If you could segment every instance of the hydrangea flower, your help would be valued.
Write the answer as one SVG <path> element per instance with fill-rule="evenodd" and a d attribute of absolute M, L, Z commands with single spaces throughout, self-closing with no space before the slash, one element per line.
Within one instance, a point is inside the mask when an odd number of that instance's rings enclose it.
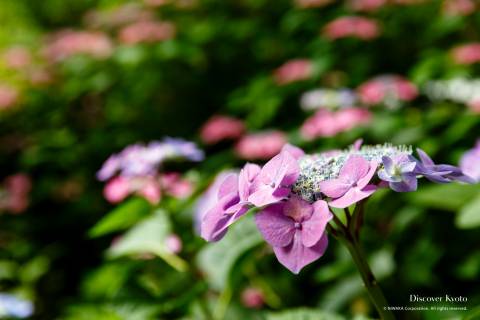
<path fill-rule="evenodd" d="M 256 225 L 266 241 L 271 245 L 278 261 L 294 273 L 298 273 L 303 267 L 321 257 L 326 249 L 328 242 L 325 230 L 329 220 L 334 217 L 328 208 L 346 208 L 362 201 L 373 194 L 385 181 L 395 191 L 415 191 L 417 186 L 417 178 L 424 176 L 435 182 L 450 182 L 456 180 L 466 182 L 472 181 L 459 168 L 449 165 L 436 165 L 422 150 L 417 151 L 421 160 L 414 158 L 411 146 L 394 146 L 390 144 L 368 146 L 362 144 L 362 140 L 358 140 L 346 150 L 335 150 L 308 155 L 295 146 L 285 145 L 280 153 L 274 157 L 261 168 L 252 164 L 247 164 L 241 172 L 228 175 L 218 188 L 216 201 L 211 198 L 211 190 L 207 191 L 211 209 L 204 214 L 201 227 L 201 236 L 209 241 L 220 240 L 225 234 L 229 226 L 254 207 L 260 210 L 255 216 Z"/>
<path fill-rule="evenodd" d="M 316 260 L 321 257 L 327 248 L 328 242 L 327 234 L 325 232 L 326 225 L 332 216 L 325 201 L 319 200 L 311 204 L 297 196 L 293 196 L 286 202 L 274 204 L 267 207 L 255 216 L 256 225 L 266 241 L 272 246 L 275 254 L 280 263 L 296 274 L 306 265 Z"/>
<path fill-rule="evenodd" d="M 404 192 L 415 191 L 417 188 L 417 179 L 416 175 L 414 171 L 416 166 L 416 161 L 409 156 L 405 155 L 401 155 L 393 158 L 386 156 L 382 158 L 383 167 L 378 171 L 378 175 L 380 179 L 387 182 L 392 190 L 399 192 Z"/>

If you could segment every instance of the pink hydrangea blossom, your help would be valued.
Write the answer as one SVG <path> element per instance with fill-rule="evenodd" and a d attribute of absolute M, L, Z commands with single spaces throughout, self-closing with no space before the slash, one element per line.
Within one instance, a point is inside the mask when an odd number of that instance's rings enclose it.
<path fill-rule="evenodd" d="M 480 138 L 476 143 L 475 147 L 465 153 L 462 157 L 460 161 L 460 168 L 464 174 L 472 178 L 477 182 L 480 182 Z"/>
<path fill-rule="evenodd" d="M 107 182 L 107 183 L 104 187 L 103 194 L 106 200 L 112 203 L 118 203 L 124 200 L 130 193 L 130 184 L 127 178 L 119 176 L 114 178 Z"/>
<path fill-rule="evenodd" d="M 307 119 L 301 127 L 300 131 L 303 137 L 310 140 L 320 137 L 329 137 L 337 135 L 339 133 L 350 130 L 356 127 L 367 124 L 371 121 L 372 116 L 370 112 L 365 109 L 352 107 L 339 110 L 340 111 L 332 111 L 325 109 L 320 109 L 311 117 Z"/>
<path fill-rule="evenodd" d="M 336 19 L 332 21 L 325 26 L 323 30 L 323 35 L 327 38 L 333 40 L 342 38 L 351 37 L 358 38 L 364 40 L 370 40 L 375 38 L 379 36 L 380 32 L 380 27 L 378 23 L 374 20 L 367 18 L 355 16 L 345 16 Z"/>
<path fill-rule="evenodd" d="M 415 85 L 403 77 L 396 75 L 385 75 L 376 77 L 366 82 L 358 87 L 357 92 L 360 98 L 361 102 L 367 105 L 376 105 L 381 103 L 394 104 L 398 101 L 413 101 L 418 95 L 418 90 Z"/>
<path fill-rule="evenodd" d="M 113 46 L 109 37 L 105 33 L 94 31 L 85 31 L 63 30 L 51 35 L 47 40 L 45 47 L 43 48 L 43 52 L 47 59 L 52 62 L 58 62 L 77 54 L 85 54 L 97 58 L 107 58 L 112 54 Z"/>
<path fill-rule="evenodd" d="M 476 63 L 480 61 L 480 43 L 467 43 L 469 44 L 464 44 L 456 47 L 451 51 L 451 55 L 454 62 L 458 64 L 462 64 L 467 65 Z"/>
<path fill-rule="evenodd" d="M 239 157 L 247 160 L 264 159 L 269 159 L 279 153 L 282 148 L 287 142 L 286 136 L 283 132 L 271 130 L 273 131 L 266 131 L 245 135 L 235 144 L 235 152 Z"/>
<path fill-rule="evenodd" d="M 293 196 L 286 202 L 273 204 L 267 207 L 255 216 L 256 225 L 264 238 L 273 248 L 275 254 L 279 262 L 295 274 L 299 273 L 302 268 L 321 257 L 327 248 L 328 240 L 325 230 L 327 224 L 332 217 L 331 213 L 326 202 L 321 199 L 311 204 L 297 196 Z"/>
<path fill-rule="evenodd" d="M 14 105 L 18 103 L 19 99 L 19 92 L 14 88 L 8 85 L 5 85 L 0 83 L 0 110 L 5 109 L 7 109 L 14 106 Z"/>
<path fill-rule="evenodd" d="M 253 287 L 249 287 L 245 289 L 244 289 L 241 294 L 241 301 L 244 306 L 248 308 L 256 309 L 260 309 L 264 304 L 265 302 L 265 298 L 263 293 L 260 289 Z"/>
<path fill-rule="evenodd" d="M 467 105 L 469 108 L 473 113 L 480 114 L 480 99 L 474 99 L 467 103 Z"/>
<path fill-rule="evenodd" d="M 374 161 L 367 161 L 362 156 L 352 155 L 345 163 L 341 170 L 340 170 L 338 178 L 324 181 L 320 183 L 320 188 L 321 192 L 332 199 L 329 205 L 336 208 L 345 208 L 363 199 L 368 197 L 376 191 L 376 186 L 369 183 L 376 171 L 378 164 Z"/>
<path fill-rule="evenodd" d="M 476 6 L 475 2 L 471 0 L 445 0 L 443 3 L 443 12 L 448 15 L 452 15 L 454 16 L 458 15 L 461 16 L 465 16 L 471 14 L 475 12 Z"/>
<path fill-rule="evenodd" d="M 182 178 L 180 173 L 176 172 L 165 173 L 160 175 L 160 183 L 165 193 L 176 198 L 183 199 L 188 197 L 192 194 L 194 186 L 190 180 Z"/>
<path fill-rule="evenodd" d="M 8 67 L 14 69 L 22 69 L 26 67 L 31 64 L 32 58 L 30 52 L 26 48 L 22 47 L 15 46 L 8 49 L 3 53 L 3 58 L 7 66 Z"/>
<path fill-rule="evenodd" d="M 23 173 L 19 173 L 7 177 L 4 181 L 4 191 L 0 190 L 0 211 L 4 210 L 12 213 L 17 214 L 21 213 L 26 210 L 29 204 L 29 195 L 32 185 L 30 177 Z"/>
<path fill-rule="evenodd" d="M 294 82 L 304 80 L 311 78 L 313 71 L 313 64 L 310 60 L 306 59 L 294 59 L 287 62 L 278 68 L 274 72 L 274 79 L 278 85 L 285 85 Z"/>
<path fill-rule="evenodd" d="M 126 26 L 120 30 L 119 39 L 122 43 L 132 45 L 130 44 L 145 43 L 151 43 L 158 42 L 170 39 L 175 36 L 175 27 L 172 23 L 168 22 L 150 21 L 138 21 Z"/>
<path fill-rule="evenodd" d="M 371 12 L 375 11 L 379 9 L 387 4 L 387 0 L 350 0 L 349 3 L 350 8 L 352 8 L 352 10 L 358 11 Z"/>
<path fill-rule="evenodd" d="M 226 140 L 233 140 L 239 138 L 243 134 L 245 130 L 245 126 L 243 121 L 233 118 L 232 117 L 216 115 L 209 119 L 202 127 L 200 133 L 201 138 L 204 143 L 209 144 L 215 144 L 221 141 Z"/>

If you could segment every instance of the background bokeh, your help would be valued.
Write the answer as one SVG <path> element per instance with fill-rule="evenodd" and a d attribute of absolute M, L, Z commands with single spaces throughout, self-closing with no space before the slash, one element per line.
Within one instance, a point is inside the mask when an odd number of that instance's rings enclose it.
<path fill-rule="evenodd" d="M 375 313 L 347 251 L 332 239 L 326 255 L 295 276 L 280 265 L 248 218 L 238 223 L 220 243 L 207 243 L 199 237 L 196 222 L 202 207 L 201 196 L 218 173 L 237 168 L 247 161 L 264 163 L 288 141 L 311 153 L 345 147 L 362 137 L 367 144 L 385 143 L 406 144 L 426 150 L 437 162 L 458 164 L 465 152 L 474 148 L 480 131 L 480 4 L 473 0 L 147 0 L 139 1 L 103 0 L 0 0 L 0 316 L 5 318 L 72 319 L 319 319 L 375 318 Z M 362 238 L 373 269 L 391 305 L 410 306 L 409 295 L 440 296 L 447 294 L 468 297 L 467 311 L 421 311 L 397 312 L 399 319 L 475 319 L 480 316 L 480 231 L 480 189 L 478 185 L 433 185 L 424 180 L 414 193 L 377 192 L 369 202 Z M 153 140 L 171 149 L 183 143 L 163 138 L 180 138 L 195 142 L 205 157 L 177 156 L 164 158 L 155 173 L 128 180 L 98 181 L 97 172 L 108 157 L 137 142 L 130 155 L 135 163 L 140 148 L 150 150 Z M 480 180 L 480 149 L 469 151 L 468 170 Z"/>

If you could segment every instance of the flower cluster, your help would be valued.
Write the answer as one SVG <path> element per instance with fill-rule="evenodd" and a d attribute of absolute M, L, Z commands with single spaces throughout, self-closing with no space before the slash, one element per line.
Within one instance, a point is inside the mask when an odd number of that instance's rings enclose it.
<path fill-rule="evenodd" d="M 323 30 L 323 35 L 328 39 L 332 40 L 350 37 L 357 38 L 363 40 L 370 40 L 375 38 L 380 35 L 380 27 L 378 23 L 374 20 L 367 18 L 356 16 L 343 16 L 332 21 L 325 26 Z"/>
<path fill-rule="evenodd" d="M 239 173 L 223 174 L 221 180 L 214 183 L 216 190 L 209 189 L 209 207 L 203 206 L 201 226 L 201 236 L 208 241 L 218 241 L 225 235 L 230 225 L 254 208 L 258 208 L 259 212 L 255 216 L 256 225 L 266 242 L 270 244 L 279 262 L 296 274 L 306 265 L 320 258 L 326 250 L 328 239 L 325 231 L 328 223 L 334 217 L 329 208 L 347 208 L 372 195 L 378 188 L 388 186 L 397 193 L 417 190 L 417 179 L 422 176 L 434 182 L 443 183 L 454 181 L 473 182 L 471 178 L 465 175 L 459 168 L 449 165 L 434 163 L 424 151 L 417 149 L 419 160 L 413 156 L 411 147 L 388 145 L 361 146 L 361 141 L 357 141 L 354 145 L 345 150 L 336 150 L 325 153 L 305 155 L 302 149 L 286 144 L 281 152 L 261 167 L 255 164 L 247 163 Z M 216 197 L 212 202 L 212 192 L 216 192 Z"/>
<path fill-rule="evenodd" d="M 480 62 L 480 43 L 474 42 L 476 43 L 469 43 L 460 45 L 453 48 L 451 52 L 451 56 L 454 62 L 461 65 L 469 65 L 474 64 Z"/>
<path fill-rule="evenodd" d="M 447 80 L 441 80 L 431 81 L 426 84 L 424 90 L 425 94 L 431 99 L 435 101 L 447 100 L 467 104 L 472 111 L 476 113 L 480 113 L 480 80 L 476 79 L 470 79 L 458 77 Z"/>
<path fill-rule="evenodd" d="M 346 108 L 336 111 L 332 111 L 325 109 L 320 109 L 312 116 L 305 121 L 300 130 L 301 134 L 305 139 L 309 140 L 321 137 L 329 137 L 337 135 L 339 133 L 347 131 L 359 126 L 368 124 L 372 118 L 372 114 L 367 110 L 362 108 L 350 107 L 351 108 Z"/>
<path fill-rule="evenodd" d="M 312 61 L 305 59 L 294 59 L 287 62 L 275 70 L 273 77 L 275 81 L 278 85 L 285 85 L 294 82 L 309 79 L 313 74 L 314 69 Z"/>
<path fill-rule="evenodd" d="M 16 214 L 21 213 L 26 210 L 29 204 L 29 195 L 31 188 L 32 183 L 30 178 L 26 175 L 22 173 L 11 175 L 5 179 L 2 187 L 0 187 L 0 212 L 5 211 Z"/>
<path fill-rule="evenodd" d="M 300 100 L 300 105 L 303 110 L 315 110 L 321 108 L 336 108 L 351 107 L 356 103 L 357 99 L 356 95 L 354 91 L 349 89 L 338 89 L 338 90 L 326 88 L 320 88 L 303 93 Z"/>
<path fill-rule="evenodd" d="M 138 144 L 130 145 L 120 152 L 109 157 L 97 173 L 97 178 L 102 181 L 108 181 L 104 189 L 104 195 L 106 199 L 113 203 L 119 202 L 126 198 L 130 194 L 134 193 L 143 197 L 154 204 L 160 202 L 162 191 L 169 195 L 179 198 L 187 197 L 193 189 L 190 181 L 182 179 L 179 173 L 174 172 L 164 173 L 159 173 L 159 169 L 164 162 L 174 160 L 180 160 L 184 159 L 192 161 L 200 161 L 204 159 L 204 154 L 194 143 L 180 139 L 170 138 L 166 138 L 162 141 L 155 141 L 151 142 L 147 145 Z"/>
<path fill-rule="evenodd" d="M 381 103 L 385 104 L 388 107 L 393 108 L 398 107 L 400 102 L 405 101 L 412 101 L 418 96 L 418 88 L 412 83 L 403 77 L 396 75 L 384 75 L 382 76 L 378 76 L 366 82 L 357 88 L 358 95 L 361 102 L 367 105 L 377 105 Z"/>

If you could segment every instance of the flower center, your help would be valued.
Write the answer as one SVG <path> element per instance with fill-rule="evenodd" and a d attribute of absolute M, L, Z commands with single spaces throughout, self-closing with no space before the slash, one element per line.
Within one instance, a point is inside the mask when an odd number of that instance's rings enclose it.
<path fill-rule="evenodd" d="M 302 228 L 302 224 L 299 222 L 295 222 L 294 226 L 295 228 L 296 229 L 301 230 Z"/>

